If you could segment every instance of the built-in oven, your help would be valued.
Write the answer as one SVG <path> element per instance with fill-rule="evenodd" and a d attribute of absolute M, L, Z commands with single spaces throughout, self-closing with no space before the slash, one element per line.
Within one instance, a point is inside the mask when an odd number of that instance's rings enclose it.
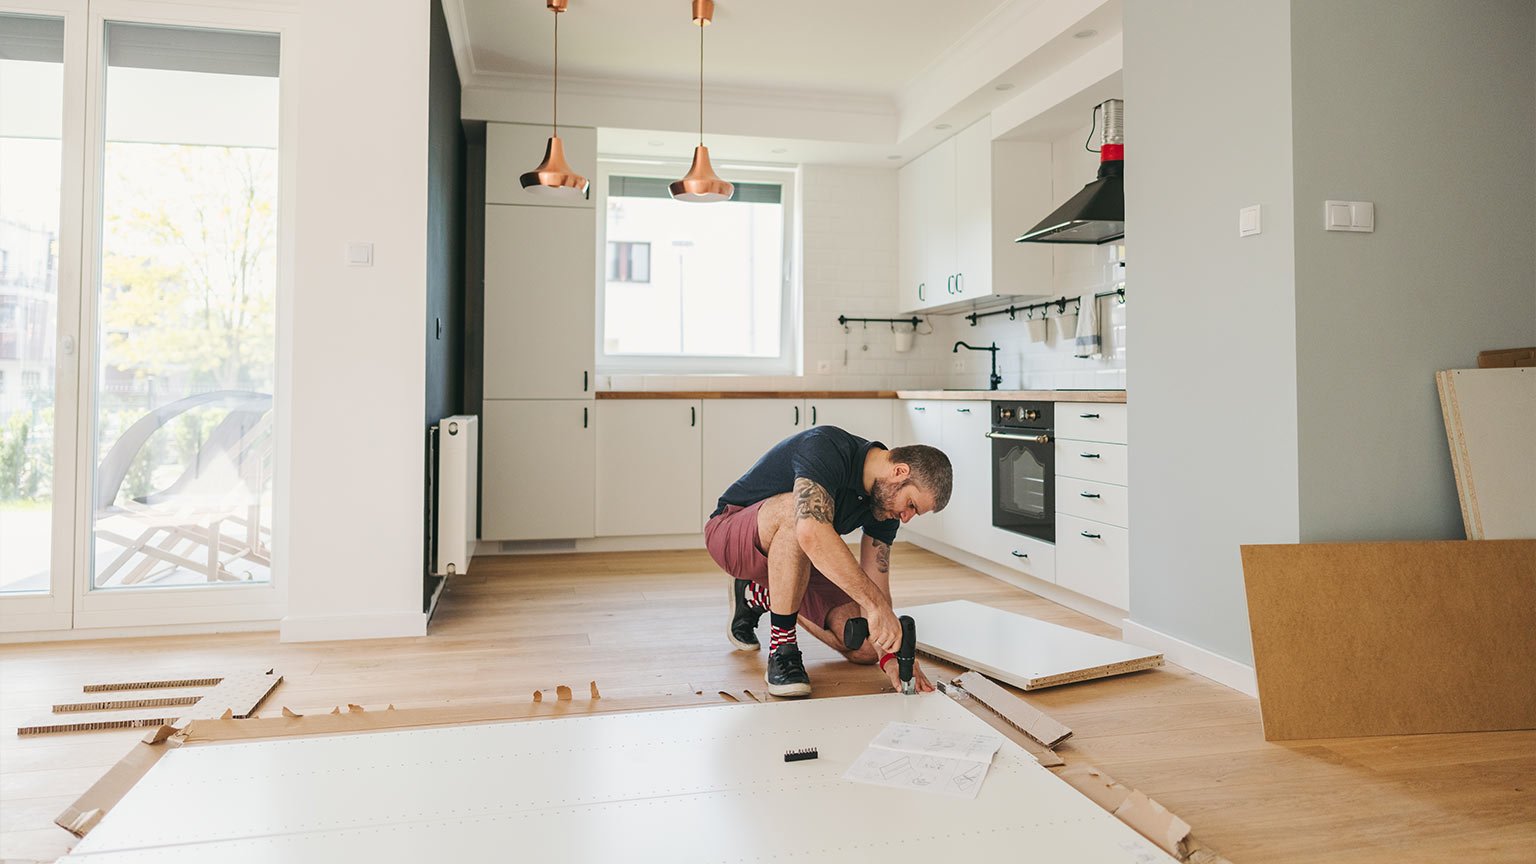
<path fill-rule="evenodd" d="M 997 527 L 1053 543 L 1055 534 L 1055 481 L 1053 427 L 1054 402 L 992 402 L 992 427 L 986 436 L 991 440 L 992 488 L 992 524 Z"/>

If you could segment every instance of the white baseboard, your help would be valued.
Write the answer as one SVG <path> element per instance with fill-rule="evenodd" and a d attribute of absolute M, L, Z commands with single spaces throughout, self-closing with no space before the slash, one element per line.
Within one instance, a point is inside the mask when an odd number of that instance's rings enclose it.
<path fill-rule="evenodd" d="M 1247 695 L 1258 698 L 1258 691 L 1255 671 L 1253 667 L 1231 659 L 1135 622 L 1127 618 L 1120 622 L 1124 641 L 1163 652 L 1166 660 Z"/>
<path fill-rule="evenodd" d="M 217 634 L 223 633 L 276 631 L 279 624 L 277 620 L 241 621 L 114 627 L 100 627 L 0 633 L 0 644 L 72 641 L 146 637 Z"/>
<path fill-rule="evenodd" d="M 428 616 L 420 611 L 410 612 L 344 615 L 288 616 L 282 619 L 280 629 L 280 642 L 294 642 L 348 640 L 383 638 L 413 637 L 426 635 Z"/>

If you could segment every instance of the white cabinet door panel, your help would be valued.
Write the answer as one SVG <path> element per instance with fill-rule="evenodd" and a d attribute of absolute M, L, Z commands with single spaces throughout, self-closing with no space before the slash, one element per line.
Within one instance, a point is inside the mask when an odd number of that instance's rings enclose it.
<path fill-rule="evenodd" d="M 984 435 L 990 428 L 990 403 L 977 401 L 953 402 L 940 402 L 942 421 L 942 449 L 950 460 L 953 470 L 953 487 L 950 501 L 943 513 L 943 527 L 941 540 L 966 551 L 981 555 L 991 528 L 991 441 Z"/>
<path fill-rule="evenodd" d="M 954 194 L 956 198 L 956 299 L 971 300 L 982 298 L 993 293 L 992 200 L 993 195 L 991 121 L 988 115 L 955 135 L 956 148 Z"/>
<path fill-rule="evenodd" d="M 893 420 L 893 438 L 901 444 L 925 444 L 943 449 L 943 418 L 942 409 L 947 403 L 943 401 L 898 400 L 894 409 Z M 901 529 L 934 539 L 943 540 L 945 523 L 948 515 L 947 511 L 918 517 Z"/>
<path fill-rule="evenodd" d="M 598 536 L 620 536 L 700 533 L 703 526 L 700 517 L 702 431 L 699 400 L 610 399 L 597 402 L 596 427 L 596 531 Z"/>
<path fill-rule="evenodd" d="M 878 441 L 890 448 L 910 442 L 892 440 L 893 425 L 892 418 L 892 399 L 812 399 L 805 402 L 806 421 L 811 425 L 832 425 L 864 439 Z"/>
<path fill-rule="evenodd" d="M 1047 582 L 1054 582 L 1056 578 L 1055 549 L 1054 544 L 992 526 L 988 526 L 982 550 L 982 556 L 990 560 Z"/>
<path fill-rule="evenodd" d="M 541 163 L 552 130 L 548 125 L 488 123 L 486 127 L 486 203 L 528 206 L 581 208 L 591 212 L 595 206 L 591 196 L 571 198 L 545 196 L 529 192 L 522 187 L 519 179 L 522 174 L 531 171 Z M 567 160 L 576 172 L 595 182 L 597 176 L 596 129 L 561 125 L 559 129 Z"/>
<path fill-rule="evenodd" d="M 482 495 L 481 538 L 487 540 L 537 540 L 593 537 L 595 439 L 591 421 L 594 402 L 584 400 L 530 401 L 485 401 L 482 410 Z"/>
<path fill-rule="evenodd" d="M 594 211 L 573 209 L 488 205 L 486 209 L 485 267 L 484 392 L 485 399 L 579 399 L 591 396 L 594 341 L 596 275 Z"/>
<path fill-rule="evenodd" d="M 1056 583 L 1070 590 L 1103 601 L 1119 609 L 1127 609 L 1129 600 L 1128 567 L 1128 533 L 1125 529 L 1058 513 L 1056 549 Z"/>
<path fill-rule="evenodd" d="M 1121 527 L 1128 527 L 1128 503 L 1126 487 L 1058 475 L 1055 493 L 1057 512 Z"/>
<path fill-rule="evenodd" d="M 702 399 L 702 480 L 701 525 L 714 510 L 720 495 L 773 446 L 785 438 L 805 428 L 806 412 L 799 399 Z"/>
<path fill-rule="evenodd" d="M 1127 445 L 1057 438 L 1055 442 L 1055 472 L 1060 477 L 1071 477 L 1124 486 L 1128 479 Z"/>
<path fill-rule="evenodd" d="M 1127 418 L 1126 405 L 1119 403 L 1058 403 L 1055 407 L 1055 425 L 1058 436 L 1064 438 L 1125 444 L 1127 440 Z"/>

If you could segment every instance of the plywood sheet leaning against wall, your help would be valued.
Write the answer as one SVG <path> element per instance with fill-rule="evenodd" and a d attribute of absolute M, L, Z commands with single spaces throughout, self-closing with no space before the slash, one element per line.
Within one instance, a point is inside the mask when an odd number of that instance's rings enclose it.
<path fill-rule="evenodd" d="M 1531 445 L 1536 432 L 1536 369 L 1526 368 L 1443 370 L 1436 378 L 1467 539 L 1536 539 L 1536 458 Z"/>
<path fill-rule="evenodd" d="M 1531 675 L 1536 666 L 1536 540 L 1494 540 L 1274 545 L 1244 545 L 1241 551 L 1265 740 L 1526 729 L 1536 728 L 1536 692 Z"/>

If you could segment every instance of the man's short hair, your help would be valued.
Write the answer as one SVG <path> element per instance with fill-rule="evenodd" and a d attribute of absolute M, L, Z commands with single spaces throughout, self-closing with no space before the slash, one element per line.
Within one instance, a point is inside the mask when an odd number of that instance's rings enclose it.
<path fill-rule="evenodd" d="M 951 498 L 953 475 L 950 460 L 941 450 L 928 445 L 916 444 L 894 448 L 888 452 L 892 462 L 906 464 L 911 471 L 911 480 L 934 496 L 935 512 L 943 510 Z"/>

